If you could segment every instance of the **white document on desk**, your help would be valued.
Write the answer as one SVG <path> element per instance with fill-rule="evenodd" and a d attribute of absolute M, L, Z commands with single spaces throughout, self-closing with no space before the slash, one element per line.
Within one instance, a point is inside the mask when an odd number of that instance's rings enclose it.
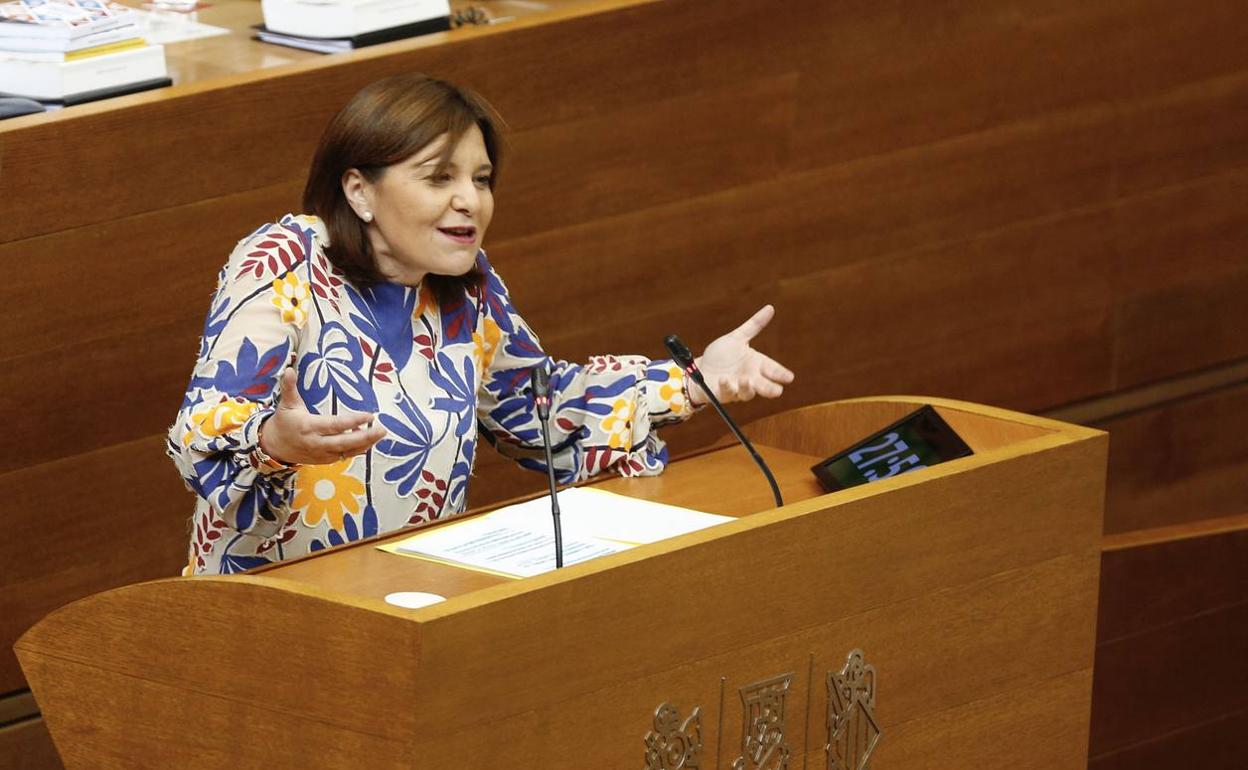
<path fill-rule="evenodd" d="M 553 528 L 549 497 L 543 497 L 414 535 L 392 547 L 394 552 L 458 564 L 486 571 L 521 577 L 537 575 L 555 569 Z M 572 488 L 559 492 L 565 566 L 730 521 L 732 517 L 715 515 L 614 494 L 591 488 Z"/>

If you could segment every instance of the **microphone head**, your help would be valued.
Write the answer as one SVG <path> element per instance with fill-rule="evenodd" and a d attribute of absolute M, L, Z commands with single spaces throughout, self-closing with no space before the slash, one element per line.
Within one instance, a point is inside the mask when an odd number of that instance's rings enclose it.
<path fill-rule="evenodd" d="M 682 342 L 678 336 L 674 334 L 670 334 L 664 338 L 664 344 L 672 355 L 678 365 L 687 369 L 693 365 L 694 361 L 694 356 L 688 347 Z"/>
<path fill-rule="evenodd" d="M 539 418 L 544 426 L 549 417 L 551 403 L 549 383 L 549 375 L 544 362 L 530 368 L 530 383 L 532 388 L 535 407 Z"/>
<path fill-rule="evenodd" d="M 535 396 L 543 398 L 548 397 L 549 393 L 549 375 L 543 363 L 530 368 L 530 383 Z"/>

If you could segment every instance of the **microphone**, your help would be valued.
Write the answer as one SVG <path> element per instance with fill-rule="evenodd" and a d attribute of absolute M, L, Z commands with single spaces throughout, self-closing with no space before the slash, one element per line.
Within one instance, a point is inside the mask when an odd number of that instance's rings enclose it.
<path fill-rule="evenodd" d="M 563 550 L 560 511 L 557 497 L 551 444 L 549 436 L 548 423 L 550 412 L 549 374 L 543 363 L 530 368 L 530 381 L 541 428 L 550 493 L 556 556 L 556 568 L 563 568 Z"/>
<path fill-rule="evenodd" d="M 784 505 L 780 491 L 772 473 L 764 461 L 707 385 L 701 372 L 696 366 L 693 355 L 689 349 L 674 333 L 664 338 L 664 344 L 677 362 L 702 390 L 708 400 L 726 423 L 739 442 L 747 449 L 754 461 L 762 471 L 770 486 L 777 508 Z"/>

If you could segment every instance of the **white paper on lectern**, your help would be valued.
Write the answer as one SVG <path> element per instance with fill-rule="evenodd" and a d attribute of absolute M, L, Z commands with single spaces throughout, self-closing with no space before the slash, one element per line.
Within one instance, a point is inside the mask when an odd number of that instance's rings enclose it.
<path fill-rule="evenodd" d="M 537 575 L 555 569 L 553 529 L 549 496 L 502 508 L 476 518 L 414 535 L 395 546 L 396 551 L 522 577 Z M 571 488 L 558 493 L 561 510 L 565 567 L 601 556 L 723 523 L 733 518 L 618 495 L 591 488 Z"/>
<path fill-rule="evenodd" d="M 731 521 L 732 517 L 712 514 L 612 493 L 589 487 L 577 487 L 558 491 L 564 537 L 583 536 L 617 541 L 633 545 L 650 543 Z M 489 519 L 514 526 L 543 525 L 550 526 L 551 511 L 550 500 L 548 496 L 499 509 L 486 515 Z"/>

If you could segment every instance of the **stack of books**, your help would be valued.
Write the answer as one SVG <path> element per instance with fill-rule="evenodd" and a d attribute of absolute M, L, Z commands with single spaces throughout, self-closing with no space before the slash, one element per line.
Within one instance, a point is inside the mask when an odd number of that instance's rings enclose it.
<path fill-rule="evenodd" d="M 0 93 L 31 98 L 52 106 L 62 106 L 169 85 L 163 47 L 145 43 L 138 22 L 138 14 L 132 9 L 109 0 L 12 0 L 0 3 Z"/>
<path fill-rule="evenodd" d="M 257 27 L 257 37 L 262 41 L 325 53 L 338 52 L 450 29 L 449 0 L 261 0 L 264 24 Z"/>

